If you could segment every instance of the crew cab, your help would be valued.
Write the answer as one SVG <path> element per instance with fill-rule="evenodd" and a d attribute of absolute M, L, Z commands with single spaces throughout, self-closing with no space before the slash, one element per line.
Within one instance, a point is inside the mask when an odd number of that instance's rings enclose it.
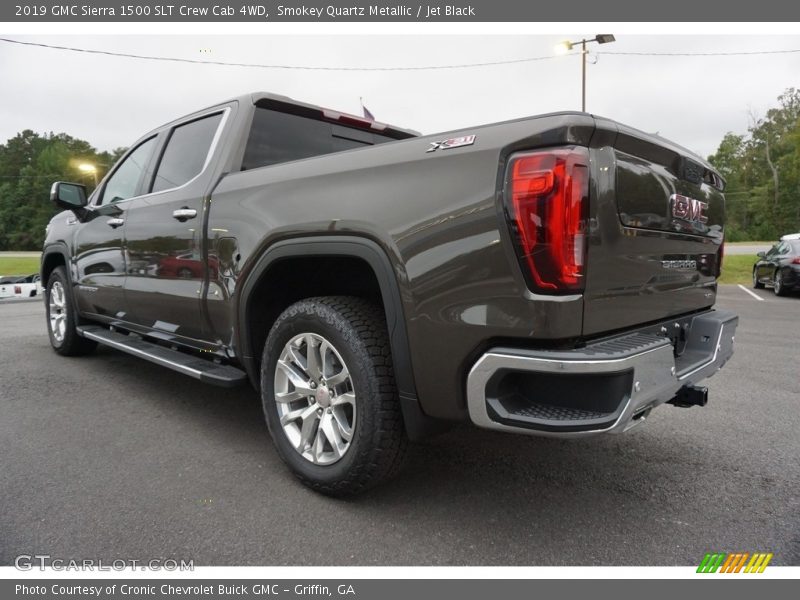
<path fill-rule="evenodd" d="M 88 198 L 82 185 L 56 181 L 50 197 L 62 210 L 49 224 L 41 264 L 51 345 L 62 355 L 85 354 L 101 343 L 214 385 L 231 386 L 248 381 L 260 394 L 269 431 L 280 456 L 303 483 L 328 495 L 354 494 L 388 478 L 399 466 L 407 444 L 458 420 L 505 432 L 572 438 L 623 432 L 644 422 L 652 409 L 666 403 L 684 407 L 706 404 L 707 391 L 696 384 L 717 372 L 732 355 L 737 316 L 714 308 L 724 240 L 724 181 L 708 163 L 676 144 L 599 116 L 575 112 L 548 114 L 429 136 L 267 93 L 253 93 L 195 112 L 151 131 L 135 142 Z"/>

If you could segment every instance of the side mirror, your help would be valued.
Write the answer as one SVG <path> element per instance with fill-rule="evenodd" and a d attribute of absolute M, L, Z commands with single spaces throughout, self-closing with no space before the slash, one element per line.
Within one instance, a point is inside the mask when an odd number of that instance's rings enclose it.
<path fill-rule="evenodd" d="M 766 253 L 763 251 L 759 251 L 756 256 L 762 259 L 763 259 L 766 257 Z"/>
<path fill-rule="evenodd" d="M 64 182 L 54 182 L 51 188 L 50 195 L 50 199 L 54 204 L 60 208 L 74 211 L 84 208 L 87 204 L 86 186 L 80 184 Z"/>

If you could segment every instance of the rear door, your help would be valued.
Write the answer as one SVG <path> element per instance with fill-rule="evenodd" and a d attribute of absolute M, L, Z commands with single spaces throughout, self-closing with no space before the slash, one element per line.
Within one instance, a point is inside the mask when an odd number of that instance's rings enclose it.
<path fill-rule="evenodd" d="M 700 158 L 662 138 L 606 121 L 598 118 L 598 142 L 592 152 L 592 170 L 593 188 L 590 195 L 590 223 L 586 286 L 584 300 L 584 335 L 591 335 L 624 328 L 704 309 L 714 304 L 716 290 L 716 279 L 723 240 L 724 202 L 722 179 Z"/>
<path fill-rule="evenodd" d="M 128 211 L 125 233 L 128 262 L 128 274 L 125 285 L 133 322 L 171 338 L 188 343 L 204 339 L 203 295 L 207 281 L 207 265 L 217 263 L 214 256 L 208 256 L 204 238 L 204 214 L 207 209 L 206 196 L 213 184 L 212 157 L 228 114 L 229 108 L 220 107 L 190 117 L 173 125 L 166 133 L 166 139 L 155 162 L 151 179 L 148 183 L 148 193 L 135 200 Z"/>

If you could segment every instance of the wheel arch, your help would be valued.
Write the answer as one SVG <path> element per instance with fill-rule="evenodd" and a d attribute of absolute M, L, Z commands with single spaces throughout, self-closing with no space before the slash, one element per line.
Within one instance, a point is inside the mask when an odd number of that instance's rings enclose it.
<path fill-rule="evenodd" d="M 438 426 L 421 411 L 414 380 L 410 347 L 406 327 L 400 289 L 391 261 L 385 251 L 373 240 L 356 236 L 316 236 L 285 239 L 275 243 L 266 249 L 257 260 L 238 293 L 237 310 L 237 347 L 240 360 L 255 388 L 259 388 L 259 362 L 261 351 L 259 339 L 266 339 L 266 334 L 279 313 L 272 315 L 264 322 L 255 317 L 259 309 L 258 300 L 263 297 L 264 289 L 276 267 L 291 260 L 328 259 L 337 258 L 357 261 L 369 271 L 374 280 L 385 317 L 390 341 L 395 377 L 407 432 L 410 438 L 418 439 L 436 430 Z M 322 295 L 318 292 L 310 295 Z"/>
<path fill-rule="evenodd" d="M 40 269 L 41 284 L 45 289 L 50 275 L 55 268 L 59 266 L 64 266 L 68 278 L 71 284 L 71 273 L 68 267 L 69 261 L 68 253 L 66 247 L 59 244 L 50 246 L 43 251 L 41 260 Z"/>

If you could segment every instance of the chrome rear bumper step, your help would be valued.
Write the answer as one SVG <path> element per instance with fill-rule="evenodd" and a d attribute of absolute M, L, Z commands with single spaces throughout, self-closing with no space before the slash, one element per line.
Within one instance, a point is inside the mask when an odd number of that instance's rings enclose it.
<path fill-rule="evenodd" d="M 80 326 L 76 328 L 81 336 L 168 368 L 207 383 L 223 387 L 234 387 L 246 381 L 247 377 L 245 372 L 235 367 L 228 365 L 222 365 L 152 343 L 140 338 L 113 331 L 100 326 Z"/>
<path fill-rule="evenodd" d="M 647 331 L 629 333 L 573 350 L 539 350 L 503 347 L 490 349 L 477 360 L 467 376 L 467 402 L 470 419 L 478 426 L 497 430 L 547 436 L 572 437 L 623 432 L 644 421 L 652 408 L 670 401 L 679 406 L 703 406 L 707 401 L 707 391 L 694 385 L 712 375 L 728 361 L 733 353 L 734 335 L 739 319 L 729 311 L 714 310 L 693 316 L 685 332 L 685 351 L 677 360 L 670 339 Z"/>

